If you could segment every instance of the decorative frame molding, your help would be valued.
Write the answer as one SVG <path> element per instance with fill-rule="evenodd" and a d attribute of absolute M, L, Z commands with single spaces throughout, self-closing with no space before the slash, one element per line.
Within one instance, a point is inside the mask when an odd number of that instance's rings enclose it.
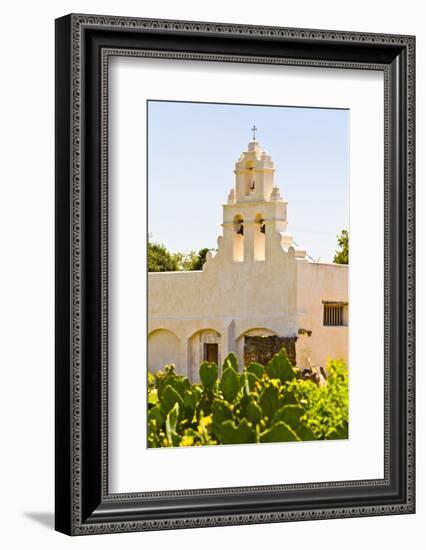
<path fill-rule="evenodd" d="M 56 529 L 71 535 L 319 519 L 413 513 L 415 508 L 414 497 L 414 315 L 415 89 L 415 38 L 410 36 L 148 19 L 73 14 L 56 20 L 56 414 Z M 385 319 L 385 432 L 384 436 L 385 472 L 383 480 L 373 480 L 147 493 L 109 494 L 107 468 L 108 342 L 108 166 L 107 139 L 108 117 L 108 58 L 119 55 L 159 58 L 363 69 L 383 71 L 385 80 Z M 172 502 L 178 497 L 187 504 L 178 509 Z"/>

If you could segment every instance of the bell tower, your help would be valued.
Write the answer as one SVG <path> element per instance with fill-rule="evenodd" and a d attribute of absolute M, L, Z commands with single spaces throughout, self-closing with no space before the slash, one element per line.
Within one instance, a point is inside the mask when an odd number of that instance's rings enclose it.
<path fill-rule="evenodd" d="M 243 152 L 235 165 L 234 173 L 236 177 L 235 188 L 237 202 L 265 202 L 269 200 L 273 188 L 274 166 L 270 156 L 262 149 L 258 141 L 256 141 L 256 133 L 257 129 L 254 125 L 252 129 L 253 136 L 248 145 L 247 151 Z"/>
<path fill-rule="evenodd" d="M 252 130 L 253 134 L 246 151 L 241 154 L 235 165 L 235 182 L 229 193 L 227 204 L 223 206 L 223 247 L 232 258 L 234 262 L 268 261 L 273 249 L 272 242 L 278 232 L 281 236 L 281 240 L 284 250 L 292 244 L 292 238 L 287 232 L 287 202 L 283 200 L 279 190 L 274 181 L 275 171 L 274 164 L 270 156 L 262 147 L 256 137 L 257 128 L 253 126 Z"/>

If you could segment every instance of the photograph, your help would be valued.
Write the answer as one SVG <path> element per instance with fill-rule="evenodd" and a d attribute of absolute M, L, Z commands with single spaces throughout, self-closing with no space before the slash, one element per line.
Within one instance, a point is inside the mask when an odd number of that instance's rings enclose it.
<path fill-rule="evenodd" d="M 147 335 L 147 447 L 160 448 L 259 443 L 280 443 L 346 439 L 350 438 L 349 399 L 350 362 L 349 353 L 349 146 L 350 109 L 148 100 L 147 105 Z"/>

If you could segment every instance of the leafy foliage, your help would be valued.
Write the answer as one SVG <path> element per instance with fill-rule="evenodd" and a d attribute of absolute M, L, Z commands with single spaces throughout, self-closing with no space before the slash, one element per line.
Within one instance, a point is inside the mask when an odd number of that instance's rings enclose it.
<path fill-rule="evenodd" d="M 175 256 L 167 250 L 165 246 L 161 244 L 149 242 L 147 251 L 148 255 L 148 272 L 156 272 L 177 271 L 179 267 L 178 262 Z"/>
<path fill-rule="evenodd" d="M 176 257 L 178 257 L 179 269 L 185 271 L 202 270 L 204 264 L 206 260 L 207 253 L 209 252 L 209 248 L 203 248 L 197 252 L 192 250 L 188 255 L 180 254 L 176 254 Z"/>
<path fill-rule="evenodd" d="M 220 377 L 218 366 L 213 363 L 203 362 L 200 367 L 200 384 L 191 384 L 187 378 L 176 374 L 173 365 L 167 365 L 163 371 L 148 376 L 148 447 L 196 446 L 226 444 L 301 441 L 331 439 L 346 439 L 348 435 L 348 378 L 347 367 L 343 361 L 329 361 L 327 368 L 328 375 L 326 383 L 320 386 L 311 380 L 302 380 L 299 370 L 293 367 L 284 348 L 265 366 L 253 362 L 241 371 L 236 356 L 230 353 L 225 359 Z"/>
<path fill-rule="evenodd" d="M 342 439 L 347 438 L 348 428 L 348 373 L 346 365 L 341 361 L 330 361 L 327 368 L 328 375 L 326 385 L 319 386 L 310 380 L 305 380 L 303 384 L 292 384 L 289 389 L 294 392 L 295 398 L 305 410 L 305 424 L 315 435 L 315 439 Z"/>
<path fill-rule="evenodd" d="M 192 251 L 188 254 L 184 254 L 179 252 L 175 253 L 169 252 L 163 244 L 148 242 L 148 271 L 153 272 L 178 271 L 187 271 L 202 270 L 204 264 L 206 260 L 206 256 L 210 249 L 204 248 L 198 251 Z"/>
<path fill-rule="evenodd" d="M 336 252 L 334 257 L 333 262 L 339 264 L 349 264 L 349 232 L 344 229 L 338 237 L 338 244 L 339 248 Z"/>

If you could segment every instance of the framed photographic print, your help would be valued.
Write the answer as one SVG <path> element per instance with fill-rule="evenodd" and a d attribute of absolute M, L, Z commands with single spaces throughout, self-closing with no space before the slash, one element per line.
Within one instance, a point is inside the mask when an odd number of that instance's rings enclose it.
<path fill-rule="evenodd" d="M 404 36 L 71 14 L 56 21 L 56 529 L 70 535 L 414 513 L 414 64 L 415 37 Z"/>

